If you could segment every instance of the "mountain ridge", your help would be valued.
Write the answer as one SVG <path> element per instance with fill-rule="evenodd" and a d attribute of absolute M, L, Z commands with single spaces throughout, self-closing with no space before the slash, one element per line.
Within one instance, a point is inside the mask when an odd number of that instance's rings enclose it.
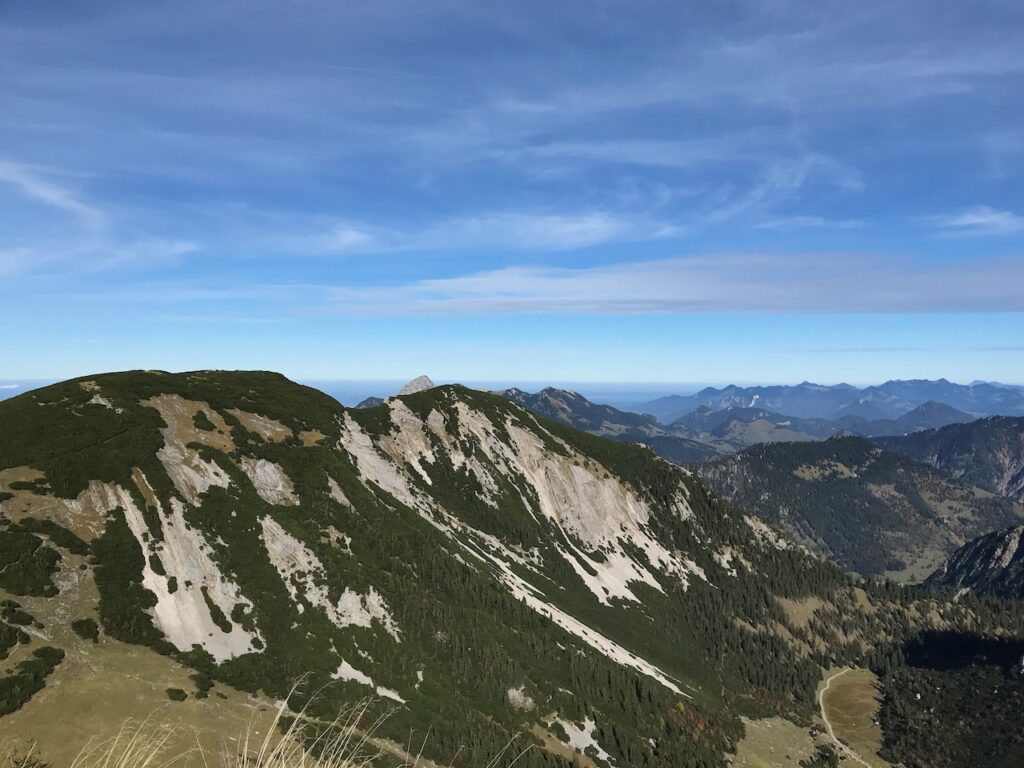
<path fill-rule="evenodd" d="M 505 389 L 500 394 L 539 415 L 593 434 L 621 441 L 647 445 L 663 458 L 684 465 L 703 462 L 739 451 L 758 443 L 790 442 L 818 440 L 847 432 L 865 435 L 903 434 L 925 427 L 971 417 L 941 403 L 927 402 L 898 419 L 871 421 L 849 416 L 837 421 L 797 418 L 760 408 L 729 407 L 716 412 L 705 405 L 667 425 L 661 424 L 654 416 L 623 411 L 612 406 L 592 402 L 578 392 L 549 386 L 534 394 L 518 388 Z"/>
<path fill-rule="evenodd" d="M 534 395 L 516 387 L 501 391 L 501 395 L 536 414 L 592 434 L 620 441 L 646 445 L 663 458 L 682 464 L 706 460 L 722 453 L 717 447 L 700 441 L 690 430 L 662 426 L 651 416 L 623 411 L 608 405 L 596 404 L 574 391 L 549 386 Z"/>
<path fill-rule="evenodd" d="M 537 745 L 519 763 L 530 768 L 568 765 L 569 733 L 587 734 L 586 756 L 598 765 L 721 766 L 743 736 L 743 718 L 777 716 L 807 723 L 823 666 L 868 661 L 930 625 L 996 630 L 1007 618 L 978 605 L 894 593 L 854 579 L 796 548 L 769 525 L 713 497 L 696 477 L 639 446 L 599 438 L 534 415 L 503 397 L 456 386 L 436 387 L 365 409 L 348 409 L 322 393 L 271 373 L 201 371 L 181 374 L 139 371 L 79 378 L 0 403 L 0 598 L 0 642 L 49 659 L 41 694 L 24 689 L 0 729 L 27 721 L 60 723 L 60 740 L 39 743 L 41 756 L 89 737 L 59 709 L 61 700 L 83 701 L 96 653 L 112 659 L 104 684 L 129 686 L 117 676 L 149 658 L 174 665 L 196 682 L 189 703 L 211 690 L 235 700 L 242 694 L 280 700 L 305 676 L 295 701 L 316 716 L 333 716 L 338 705 L 372 693 L 401 706 L 385 726 L 385 735 L 400 742 L 429 733 L 426 756 L 443 763 L 486 764 L 513 736 Z M 16 630 L 24 614 L 43 627 L 39 636 Z M 0 685 L 15 686 L 18 674 L 6 669 Z"/>
<path fill-rule="evenodd" d="M 962 385 L 940 380 L 891 380 L 879 385 L 856 387 L 848 384 L 822 385 L 806 382 L 796 385 L 772 385 L 743 387 L 732 385 L 722 388 L 708 387 L 692 395 L 674 395 L 635 405 L 635 410 L 653 415 L 665 424 L 675 421 L 703 405 L 717 411 L 728 407 L 763 408 L 798 418 L 821 418 L 835 420 L 848 416 L 870 420 L 895 419 L 930 401 L 940 402 L 976 417 L 990 415 L 1024 415 L 1024 390 L 1018 387 L 981 383 Z"/>

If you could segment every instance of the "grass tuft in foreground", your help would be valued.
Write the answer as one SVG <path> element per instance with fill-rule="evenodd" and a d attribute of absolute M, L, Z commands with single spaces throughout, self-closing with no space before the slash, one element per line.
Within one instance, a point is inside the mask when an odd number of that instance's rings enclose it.
<path fill-rule="evenodd" d="M 344 709 L 331 723 L 309 717 L 306 710 L 292 714 L 286 701 L 281 703 L 272 722 L 262 734 L 255 726 L 255 717 L 251 718 L 232 745 L 226 743 L 219 756 L 209 755 L 199 746 L 183 752 L 172 751 L 166 748 L 172 735 L 178 735 L 176 728 L 154 722 L 152 718 L 124 723 L 113 737 L 92 743 L 82 750 L 68 768 L 176 768 L 190 766 L 215 768 L 437 768 L 419 755 L 413 755 L 375 735 L 390 713 L 372 715 L 372 701 L 368 700 Z M 0 759 L 0 768 L 51 768 L 31 755 L 24 757 L 8 756 Z M 510 743 L 486 768 L 494 768 L 507 759 L 510 767 L 525 753 L 513 754 Z"/>

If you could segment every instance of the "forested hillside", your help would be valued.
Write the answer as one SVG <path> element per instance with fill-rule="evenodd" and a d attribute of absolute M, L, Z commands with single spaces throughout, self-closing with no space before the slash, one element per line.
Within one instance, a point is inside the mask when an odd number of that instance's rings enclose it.
<path fill-rule="evenodd" d="M 755 446 L 725 460 L 697 466 L 696 472 L 718 493 L 740 507 L 764 518 L 810 549 L 865 577 L 886 574 L 905 580 L 921 581 L 967 540 L 986 532 L 1019 522 L 1024 512 L 1020 505 L 949 478 L 932 468 L 879 448 L 865 438 L 839 437 L 825 441 Z"/>
<path fill-rule="evenodd" d="M 900 437 L 880 438 L 875 442 L 887 449 L 909 456 L 962 480 L 996 494 L 1024 501 L 1024 418 L 992 417 L 963 424 L 957 424 Z"/>

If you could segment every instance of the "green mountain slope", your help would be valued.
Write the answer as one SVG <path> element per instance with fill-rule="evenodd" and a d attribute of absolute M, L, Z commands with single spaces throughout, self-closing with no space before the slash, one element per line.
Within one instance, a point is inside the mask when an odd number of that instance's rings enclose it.
<path fill-rule="evenodd" d="M 881 449 L 864 438 L 846 437 L 819 442 L 755 446 L 725 460 L 697 467 L 697 472 L 716 492 L 776 525 L 795 540 L 847 568 L 867 576 L 886 574 L 908 580 L 922 580 L 960 545 L 979 534 L 1021 521 L 1024 511 L 1018 504 L 948 478 L 934 469 Z"/>
<path fill-rule="evenodd" d="M 163 688 L 185 688 L 195 718 L 223 716 L 251 693 L 263 701 L 282 698 L 305 675 L 295 705 L 316 694 L 312 712 L 332 716 L 340 704 L 371 694 L 399 707 L 383 731 L 399 743 L 426 741 L 425 755 L 444 764 L 486 765 L 512 737 L 536 745 L 516 765 L 557 766 L 579 747 L 596 766 L 720 766 L 743 734 L 742 717 L 778 715 L 809 725 L 822 665 L 872 660 L 886 648 L 933 624 L 993 631 L 1010 620 L 980 604 L 953 604 L 862 584 L 791 546 L 768 526 L 714 499 L 696 478 L 643 448 L 598 438 L 540 418 L 499 396 L 453 387 L 431 388 L 372 408 L 347 410 L 323 394 L 270 373 L 134 372 L 73 380 L 0 403 L 0 637 L 6 660 L 0 674 L 0 733 L 40 739 L 38 755 L 65 754 L 88 735 L 61 702 L 82 702 L 118 689 L 136 691 L 135 712 L 165 699 Z M 103 706 L 88 709 L 94 731 Z"/>

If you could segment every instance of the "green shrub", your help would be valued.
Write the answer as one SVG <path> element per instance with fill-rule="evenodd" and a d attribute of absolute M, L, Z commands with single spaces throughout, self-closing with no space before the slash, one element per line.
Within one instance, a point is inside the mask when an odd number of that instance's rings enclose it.
<path fill-rule="evenodd" d="M 29 639 L 28 635 L 18 628 L 9 626 L 8 624 L 0 623 L 0 659 L 6 659 L 11 648 L 19 643 L 26 643 Z"/>
<path fill-rule="evenodd" d="M 840 757 L 831 745 L 819 745 L 812 757 L 800 762 L 800 768 L 839 768 L 840 764 Z"/>
<path fill-rule="evenodd" d="M 110 636 L 125 642 L 151 645 L 163 635 L 153 625 L 152 618 L 145 610 L 156 605 L 156 597 L 142 585 L 142 576 L 145 560 L 141 547 L 128 526 L 122 510 L 116 509 L 109 518 L 103 534 L 94 540 L 92 548 L 96 559 L 95 578 L 100 595 L 99 610 L 101 625 Z"/>
<path fill-rule="evenodd" d="M 207 415 L 205 411 L 200 410 L 193 416 L 193 423 L 196 428 L 203 431 L 216 431 L 216 427 Z"/>
<path fill-rule="evenodd" d="M 40 537 L 28 532 L 8 529 L 0 532 L 0 587 L 16 595 L 43 596 L 55 596 L 58 591 L 51 579 L 61 558 L 56 551 L 44 545 Z"/>
<path fill-rule="evenodd" d="M 214 687 L 214 681 L 208 673 L 201 671 L 191 674 L 190 679 L 196 684 L 196 689 L 195 698 L 200 699 L 208 698 L 209 691 Z"/>
<path fill-rule="evenodd" d="M 90 640 L 95 643 L 98 642 L 99 632 L 99 628 L 96 622 L 90 618 L 84 618 L 72 622 L 70 626 L 75 633 L 85 640 Z"/>
<path fill-rule="evenodd" d="M 18 664 L 12 673 L 0 679 L 0 716 L 6 715 L 18 710 L 31 699 L 33 695 L 44 687 L 46 679 L 64 658 L 64 651 L 52 647 L 46 646 L 35 650 L 31 658 Z"/>
<path fill-rule="evenodd" d="M 9 624 L 24 626 L 31 624 L 34 620 L 30 614 L 23 610 L 21 606 L 17 602 L 10 600 L 0 601 L 0 619 Z"/>
<path fill-rule="evenodd" d="M 51 542 L 73 554 L 85 556 L 90 554 L 90 548 L 87 543 L 67 528 L 49 519 L 39 519 L 31 517 L 26 517 L 10 526 L 9 530 L 47 535 Z"/>
<path fill-rule="evenodd" d="M 225 633 L 231 633 L 233 626 L 221 609 L 212 600 L 209 595 L 207 586 L 202 586 L 201 590 L 204 600 L 209 610 L 211 618 L 215 625 Z"/>

